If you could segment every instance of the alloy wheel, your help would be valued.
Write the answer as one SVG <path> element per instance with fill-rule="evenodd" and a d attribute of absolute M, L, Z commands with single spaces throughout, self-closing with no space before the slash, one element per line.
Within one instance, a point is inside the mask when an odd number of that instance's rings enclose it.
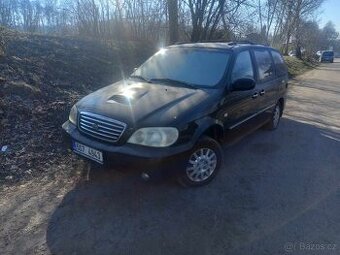
<path fill-rule="evenodd" d="M 189 179 L 194 182 L 201 182 L 206 180 L 212 175 L 216 168 L 217 164 L 217 156 L 215 152 L 211 149 L 209 148 L 199 148 L 199 149 L 193 152 L 189 158 L 188 164 L 186 170 L 186 174 Z"/>

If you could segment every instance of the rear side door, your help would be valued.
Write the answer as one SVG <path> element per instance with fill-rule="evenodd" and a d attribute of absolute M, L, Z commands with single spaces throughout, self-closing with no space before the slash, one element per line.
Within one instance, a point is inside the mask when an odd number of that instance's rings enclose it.
<path fill-rule="evenodd" d="M 222 108 L 219 113 L 219 119 L 222 119 L 225 127 L 231 129 L 238 126 L 247 120 L 251 116 L 255 113 L 256 107 L 255 107 L 257 99 L 253 94 L 257 95 L 256 89 L 246 91 L 231 91 L 225 96 Z M 234 63 L 232 66 L 230 77 L 230 84 L 231 84 L 238 79 L 243 78 L 250 78 L 255 79 L 254 65 L 251 54 L 250 50 L 245 50 L 240 52 L 236 55 Z"/>
<path fill-rule="evenodd" d="M 271 55 L 269 49 L 263 48 L 255 48 L 253 52 L 256 64 L 256 74 L 257 72 L 256 88 L 258 92 L 258 96 L 257 113 L 260 114 L 266 111 L 271 111 L 272 107 L 276 105 L 278 90 L 278 80 L 275 73 L 275 68 L 273 60 Z"/>

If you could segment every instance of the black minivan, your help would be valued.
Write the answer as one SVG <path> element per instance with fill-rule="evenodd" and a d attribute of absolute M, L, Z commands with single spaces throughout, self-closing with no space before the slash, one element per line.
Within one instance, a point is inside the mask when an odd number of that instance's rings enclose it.
<path fill-rule="evenodd" d="M 283 58 L 277 50 L 266 46 L 247 43 L 200 43 L 172 45 L 159 51 L 133 72 L 130 77 L 103 88 L 83 98 L 72 107 L 68 120 L 63 124 L 63 128 L 71 139 L 72 148 L 74 152 L 101 164 L 120 162 L 124 159 L 128 161 L 142 161 L 144 179 L 148 178 L 152 169 L 167 169 L 174 173 L 180 183 L 186 186 L 199 186 L 210 182 L 222 167 L 224 155 L 221 146 L 222 141 L 232 131 L 260 116 L 267 128 L 273 130 L 277 128 L 284 108 L 288 79 L 287 68 Z"/>

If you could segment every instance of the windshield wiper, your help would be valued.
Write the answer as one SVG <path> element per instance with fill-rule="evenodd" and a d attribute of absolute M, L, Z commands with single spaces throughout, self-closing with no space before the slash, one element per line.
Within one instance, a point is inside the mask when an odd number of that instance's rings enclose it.
<path fill-rule="evenodd" d="M 182 81 L 166 78 L 153 78 L 148 81 L 153 82 L 163 82 L 176 85 L 187 87 L 193 89 L 197 89 L 197 87 L 195 85 Z"/>
<path fill-rule="evenodd" d="M 130 78 L 135 78 L 139 79 L 148 83 L 152 83 L 151 80 L 149 80 L 140 75 L 131 75 Z"/>

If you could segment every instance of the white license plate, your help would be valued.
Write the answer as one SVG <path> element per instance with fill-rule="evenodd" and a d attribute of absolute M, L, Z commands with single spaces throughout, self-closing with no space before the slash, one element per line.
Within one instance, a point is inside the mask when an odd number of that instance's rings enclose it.
<path fill-rule="evenodd" d="M 73 151 L 79 154 L 97 162 L 103 164 L 103 153 L 100 151 L 92 148 L 88 146 L 82 144 L 75 141 L 73 141 Z"/>

